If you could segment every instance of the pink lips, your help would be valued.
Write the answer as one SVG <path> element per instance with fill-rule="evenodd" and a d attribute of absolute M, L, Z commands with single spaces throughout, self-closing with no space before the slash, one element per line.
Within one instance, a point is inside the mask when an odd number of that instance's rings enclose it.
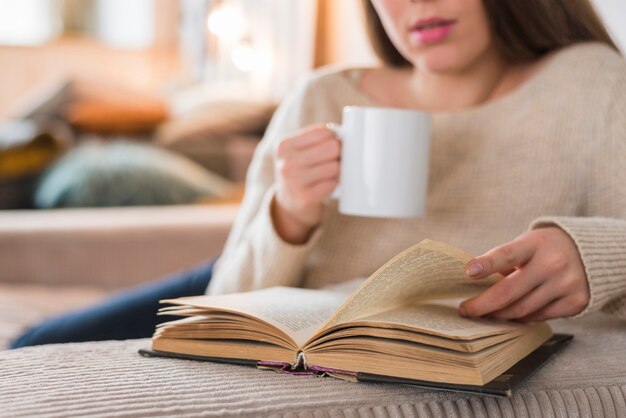
<path fill-rule="evenodd" d="M 421 19 L 415 24 L 410 27 L 410 33 L 412 40 L 418 44 L 425 45 L 432 45 L 441 42 L 447 38 L 454 27 L 457 21 L 438 18 Z"/>

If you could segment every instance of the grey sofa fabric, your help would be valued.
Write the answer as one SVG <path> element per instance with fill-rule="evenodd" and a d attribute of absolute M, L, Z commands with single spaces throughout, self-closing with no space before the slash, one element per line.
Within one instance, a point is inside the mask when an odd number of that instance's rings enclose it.
<path fill-rule="evenodd" d="M 116 341 L 34 347 L 0 353 L 0 416 L 21 417 L 29 416 L 56 417 L 218 416 L 357 417 L 626 417 L 626 323 L 599 314 L 588 318 L 553 322 L 553 328 L 558 331 L 575 333 L 575 341 L 535 375 L 509 399 L 502 399 L 461 394 L 429 391 L 409 386 L 350 383 L 327 378 L 297 377 L 242 367 L 180 360 L 145 358 L 137 354 L 137 349 L 149 346 L 149 340 Z"/>

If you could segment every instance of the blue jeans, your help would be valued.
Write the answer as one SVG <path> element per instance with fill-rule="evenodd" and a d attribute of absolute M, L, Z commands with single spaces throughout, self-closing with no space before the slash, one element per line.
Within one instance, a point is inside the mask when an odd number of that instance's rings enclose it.
<path fill-rule="evenodd" d="M 118 294 L 95 306 L 65 314 L 36 325 L 12 343 L 9 348 L 17 348 L 29 346 L 58 343 L 133 339 L 151 337 L 157 324 L 173 318 L 155 316 L 159 306 L 159 300 L 204 294 L 212 275 L 214 261 L 189 271 L 163 280 L 136 287 Z"/>

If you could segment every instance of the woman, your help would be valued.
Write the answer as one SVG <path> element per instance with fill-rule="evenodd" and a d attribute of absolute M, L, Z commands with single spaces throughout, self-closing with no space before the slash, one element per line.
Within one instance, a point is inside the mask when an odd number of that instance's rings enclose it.
<path fill-rule="evenodd" d="M 278 285 L 317 287 L 367 275 L 404 248 L 427 237 L 456 245 L 481 256 L 467 264 L 468 278 L 478 280 L 498 271 L 507 277 L 460 306 L 459 314 L 531 321 L 583 314 L 601 309 L 626 318 L 626 100 L 626 64 L 587 0 L 403 0 L 372 0 L 365 3 L 372 39 L 387 67 L 322 73 L 309 81 L 281 106 L 257 151 L 249 171 L 242 209 L 208 287 L 209 293 L 225 293 Z M 427 217 L 415 220 L 381 219 L 343 216 L 337 212 L 336 202 L 325 203 L 338 181 L 340 144 L 325 123 L 338 122 L 344 105 L 381 106 L 411 108 L 434 113 Z M 130 307 L 151 316 L 159 298 L 170 298 L 201 289 L 211 276 L 211 268 L 130 294 L 102 306 L 94 322 L 128 321 Z M 92 310 L 37 327 L 14 346 L 76 340 L 76 336 L 59 335 L 59 327 L 81 329 L 80 341 L 91 337 L 89 327 L 82 327 L 81 318 Z M 136 338 L 151 335 L 155 319 L 138 325 L 144 333 L 112 333 L 104 338 Z M 180 290 L 192 277 L 196 288 Z"/>

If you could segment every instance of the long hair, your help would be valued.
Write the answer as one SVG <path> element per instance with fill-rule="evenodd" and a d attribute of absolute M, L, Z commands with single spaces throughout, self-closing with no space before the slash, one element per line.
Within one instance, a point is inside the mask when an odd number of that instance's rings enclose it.
<path fill-rule="evenodd" d="M 580 42 L 599 41 L 620 52 L 589 0 L 483 0 L 483 4 L 498 49 L 504 57 L 514 62 L 524 62 L 536 59 L 551 51 Z M 391 42 L 370 0 L 363 0 L 368 35 L 375 53 L 385 64 L 396 67 L 402 67 L 411 65 L 400 53 Z"/>

